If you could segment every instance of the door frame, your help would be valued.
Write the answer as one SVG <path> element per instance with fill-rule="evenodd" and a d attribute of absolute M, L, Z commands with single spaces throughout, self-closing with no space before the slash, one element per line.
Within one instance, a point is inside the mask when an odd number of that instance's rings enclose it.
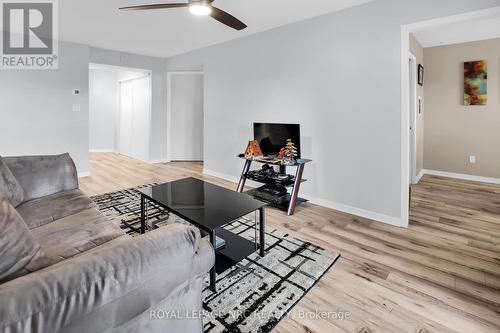
<path fill-rule="evenodd" d="M 149 163 L 151 156 L 152 129 L 152 97 L 153 93 L 152 88 L 152 71 L 144 71 L 148 73 L 143 75 L 129 79 L 123 80 L 118 81 L 118 111 L 116 127 L 116 147 L 117 153 L 121 154 L 120 149 L 121 120 L 121 87 L 123 83 L 132 82 L 139 79 L 149 78 L 149 89 L 148 87 L 149 95 L 148 121 L 147 154 L 147 158 L 143 161 Z M 128 156 L 133 158 L 138 159 L 137 157 Z"/>
<path fill-rule="evenodd" d="M 417 125 L 418 91 L 418 63 L 415 55 L 409 52 L 409 60 L 412 64 L 410 69 L 409 82 L 409 90 L 413 95 L 408 97 L 409 122 L 410 128 L 409 155 L 410 159 L 409 168 L 409 185 L 416 184 L 417 182 Z M 412 101 L 412 96 L 413 98 L 413 104 Z"/>
<path fill-rule="evenodd" d="M 168 71 L 167 74 L 167 111 L 166 115 L 167 127 L 167 147 L 166 162 L 172 162 L 171 149 L 171 141 L 172 135 L 171 137 L 172 131 L 171 125 L 172 113 L 172 103 L 171 105 L 172 96 L 171 92 L 172 78 L 173 75 L 200 75 L 204 78 L 204 71 Z M 203 138 L 203 146 L 205 142 L 205 131 L 204 129 Z M 204 123 L 205 125 L 205 117 L 203 120 L 203 128 L 205 128 Z"/>

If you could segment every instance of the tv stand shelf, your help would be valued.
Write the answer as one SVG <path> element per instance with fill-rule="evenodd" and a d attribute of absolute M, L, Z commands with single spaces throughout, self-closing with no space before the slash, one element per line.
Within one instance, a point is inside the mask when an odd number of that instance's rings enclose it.
<path fill-rule="evenodd" d="M 291 192 L 289 192 L 285 201 L 279 205 L 256 197 L 257 199 L 268 203 L 282 210 L 286 211 L 289 216 L 294 215 L 296 206 L 308 201 L 298 196 L 301 184 L 307 180 L 302 178 L 305 164 L 312 162 L 312 160 L 304 159 L 298 159 L 292 164 L 284 164 L 277 160 L 269 158 L 270 159 L 260 158 L 259 159 L 253 158 L 247 158 L 241 155 L 237 157 L 244 159 L 245 163 L 240 179 L 237 190 L 238 192 L 242 193 L 247 179 L 261 183 L 286 187 L 291 188 Z M 248 175 L 252 162 L 279 166 L 279 174 L 287 174 L 287 167 L 295 167 L 296 169 L 295 175 L 287 182 L 281 183 L 271 179 L 268 180 L 256 179 Z M 245 192 L 251 196 L 256 189 Z"/>
<path fill-rule="evenodd" d="M 253 196 L 258 200 L 265 202 L 272 206 L 277 208 L 283 211 L 288 212 L 290 205 L 291 199 L 291 195 L 290 192 L 287 196 L 287 198 L 283 203 L 279 204 L 263 199 L 264 198 L 255 197 L 252 192 L 256 189 L 252 189 L 245 192 L 249 195 Z M 308 202 L 308 200 L 303 198 L 297 197 L 296 201 L 296 205 L 299 205 L 303 203 Z M 294 214 L 290 214 L 288 215 L 292 215 Z"/>
<path fill-rule="evenodd" d="M 262 179 L 257 179 L 248 174 L 244 174 L 243 177 L 244 177 L 248 180 L 250 180 L 256 182 L 265 184 L 269 184 L 286 187 L 291 187 L 294 185 L 295 181 L 295 177 L 293 175 L 288 181 L 284 182 L 280 182 L 275 180 L 269 179 L 268 180 Z M 307 181 L 307 179 L 303 179 L 302 178 L 301 183 L 303 183 Z"/>

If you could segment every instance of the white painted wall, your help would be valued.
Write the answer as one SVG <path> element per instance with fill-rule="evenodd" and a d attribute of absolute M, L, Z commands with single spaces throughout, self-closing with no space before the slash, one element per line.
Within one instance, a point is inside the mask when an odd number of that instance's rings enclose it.
<path fill-rule="evenodd" d="M 118 93 L 118 80 L 119 71 L 108 68 L 91 68 L 89 71 L 89 85 L 90 89 L 89 102 L 89 115 L 90 151 L 115 151 L 117 142 Z"/>
<path fill-rule="evenodd" d="M 306 168 L 306 178 L 311 180 L 303 185 L 303 193 L 321 204 L 396 225 L 405 225 L 402 193 L 403 183 L 402 165 L 401 56 L 401 25 L 498 5 L 498 0 L 420 0 L 379 0 L 363 5 L 171 58 L 167 60 L 167 71 L 203 69 L 205 74 L 205 167 L 209 172 L 234 178 L 241 172 L 242 164 L 235 156 L 243 151 L 252 133 L 253 121 L 301 123 L 302 127 L 302 155 L 315 161 Z"/>
<path fill-rule="evenodd" d="M 59 70 L 0 70 L 0 155 L 6 156 L 13 155 L 28 155 L 70 153 L 80 174 L 88 173 L 89 169 L 88 153 L 89 141 L 89 110 L 88 106 L 89 72 L 88 68 L 89 50 L 87 46 L 77 44 L 60 42 Z M 81 104 L 81 112 L 72 111 L 72 104 Z M 81 90 L 81 96 L 73 96 L 72 91 L 75 87 Z"/>

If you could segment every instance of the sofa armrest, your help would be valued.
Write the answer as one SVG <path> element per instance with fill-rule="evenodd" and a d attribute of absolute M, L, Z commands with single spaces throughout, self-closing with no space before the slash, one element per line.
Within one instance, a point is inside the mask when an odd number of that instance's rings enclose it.
<path fill-rule="evenodd" d="M 0 285 L 0 331 L 17 332 L 70 332 L 74 331 L 98 332 L 117 327 L 160 303 L 170 295 L 185 287 L 187 282 L 200 280 L 214 264 L 214 251 L 210 244 L 201 237 L 197 229 L 183 225 L 172 225 L 129 240 L 120 241 L 86 253 L 44 269 Z"/>
<path fill-rule="evenodd" d="M 60 155 L 34 156 L 3 157 L 3 159 L 23 189 L 24 191 L 24 201 L 28 201 L 64 191 L 74 190 L 78 188 L 78 177 L 76 167 L 72 159 L 68 153 Z"/>

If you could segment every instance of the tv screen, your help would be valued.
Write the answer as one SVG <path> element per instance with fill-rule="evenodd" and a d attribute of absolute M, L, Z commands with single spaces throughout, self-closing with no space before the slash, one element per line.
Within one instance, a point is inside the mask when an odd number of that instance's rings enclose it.
<path fill-rule="evenodd" d="M 300 133 L 300 124 L 281 124 L 259 123 L 254 123 L 254 139 L 258 141 L 262 151 L 265 156 L 273 155 L 277 155 L 281 149 L 285 146 L 287 139 L 291 139 L 297 148 L 298 154 L 297 158 L 301 158 Z"/>

